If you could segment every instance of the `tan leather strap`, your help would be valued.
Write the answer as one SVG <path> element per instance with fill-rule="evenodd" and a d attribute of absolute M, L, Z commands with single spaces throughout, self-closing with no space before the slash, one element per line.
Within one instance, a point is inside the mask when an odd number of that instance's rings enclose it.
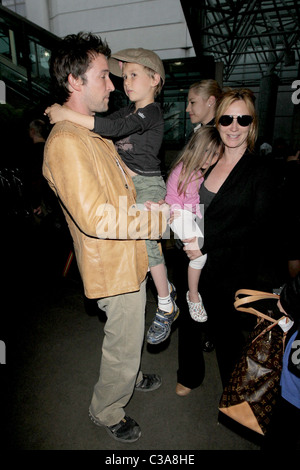
<path fill-rule="evenodd" d="M 281 297 L 277 294 L 272 293 L 248 289 L 241 289 L 236 291 L 235 296 L 242 295 L 258 295 L 263 297 L 264 298 L 277 298 Z"/>
<path fill-rule="evenodd" d="M 253 314 L 270 322 L 275 324 L 278 322 L 271 317 L 259 311 L 252 307 L 248 307 L 244 305 L 246 305 L 253 302 L 266 299 L 280 299 L 280 295 L 276 294 L 264 292 L 253 290 L 241 289 L 236 292 L 234 306 L 237 310 L 242 311 Z M 239 295 L 245 295 L 245 297 L 239 298 Z"/>
<path fill-rule="evenodd" d="M 244 303 L 249 303 L 256 300 L 267 299 L 280 299 L 280 296 L 277 294 L 252 290 L 241 289 L 235 292 L 235 299 L 239 299 L 239 295 L 243 295 L 246 296 L 241 299 L 240 300 Z"/>
<path fill-rule="evenodd" d="M 269 316 L 259 311 L 252 307 L 243 306 L 250 303 L 261 300 L 268 299 L 274 299 L 279 300 L 280 296 L 277 294 L 270 293 L 252 290 L 242 289 L 236 292 L 234 305 L 237 310 L 242 311 L 253 314 L 262 319 L 268 320 L 271 324 L 267 327 L 251 341 L 253 343 L 261 336 L 272 329 L 275 326 L 283 319 L 287 317 L 284 314 L 280 319 L 276 320 Z M 283 335 L 283 347 L 286 334 L 285 332 Z M 239 295 L 245 295 L 245 297 L 239 298 Z"/>
<path fill-rule="evenodd" d="M 253 339 L 251 343 L 254 343 L 258 338 L 266 333 L 266 332 L 271 331 L 274 326 L 278 325 L 278 324 L 281 320 L 287 318 L 284 316 L 279 319 L 275 321 L 270 325 L 267 327 L 259 334 Z M 285 338 L 286 334 L 286 332 L 283 332 L 283 339 Z"/>

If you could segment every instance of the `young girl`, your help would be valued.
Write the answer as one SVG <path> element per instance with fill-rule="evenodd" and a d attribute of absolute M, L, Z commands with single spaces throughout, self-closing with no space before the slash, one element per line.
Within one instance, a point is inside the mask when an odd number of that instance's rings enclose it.
<path fill-rule="evenodd" d="M 223 148 L 219 134 L 216 128 L 212 126 L 205 126 L 196 131 L 183 150 L 173 167 L 167 181 L 167 192 L 165 200 L 171 207 L 171 213 L 173 213 L 171 227 L 175 234 L 182 240 L 194 237 L 203 236 L 196 222 L 197 218 L 201 218 L 199 192 L 200 186 L 204 180 L 203 176 L 207 168 L 214 163 L 221 157 Z M 188 284 L 189 290 L 186 296 L 190 314 L 195 321 L 204 322 L 207 320 L 207 315 L 200 295 L 198 291 L 198 287 L 201 271 L 206 261 L 207 255 L 204 255 L 196 259 L 190 261 L 188 269 Z"/>

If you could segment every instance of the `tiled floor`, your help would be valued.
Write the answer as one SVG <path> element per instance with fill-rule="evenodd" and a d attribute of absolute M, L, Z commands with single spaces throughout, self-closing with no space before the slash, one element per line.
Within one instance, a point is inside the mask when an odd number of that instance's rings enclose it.
<path fill-rule="evenodd" d="M 177 328 L 175 323 L 171 337 L 162 345 L 149 347 L 145 343 L 142 358 L 142 368 L 144 372 L 154 372 L 160 374 L 163 382 L 161 388 L 151 393 L 135 393 L 125 411 L 141 425 L 142 437 L 135 443 L 130 445 L 117 442 L 108 435 L 105 430 L 95 426 L 88 418 L 88 409 L 93 387 L 98 375 L 104 319 L 99 317 L 94 303 L 83 298 L 80 280 L 74 263 L 65 279 L 49 268 L 54 258 L 45 254 L 52 250 L 39 241 L 35 244 L 24 237 L 13 237 L 9 243 L 15 248 L 6 252 L 6 278 L 3 295 L 3 312 L 1 325 L 7 353 L 6 365 L 1 366 L 1 406 L 2 420 L 7 419 L 5 434 L 8 450 L 67 450 L 138 451 L 143 450 L 154 451 L 255 450 L 259 449 L 258 443 L 241 435 L 218 422 L 218 403 L 222 389 L 214 352 L 205 354 L 206 364 L 206 375 L 203 385 L 184 398 L 175 395 L 177 360 Z M 146 317 L 146 328 L 150 325 L 156 308 L 152 291 L 149 287 Z"/>

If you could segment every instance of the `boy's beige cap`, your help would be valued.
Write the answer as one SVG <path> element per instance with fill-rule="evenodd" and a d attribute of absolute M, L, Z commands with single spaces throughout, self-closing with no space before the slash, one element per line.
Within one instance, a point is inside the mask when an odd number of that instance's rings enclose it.
<path fill-rule="evenodd" d="M 110 72 L 114 75 L 121 77 L 122 75 L 122 62 L 126 62 L 135 63 L 145 66 L 151 69 L 155 72 L 159 74 L 164 84 L 165 81 L 165 73 L 163 64 L 161 60 L 157 54 L 153 51 L 141 48 L 133 49 L 135 48 L 128 48 L 115 53 L 111 56 L 109 60 L 109 64 Z"/>

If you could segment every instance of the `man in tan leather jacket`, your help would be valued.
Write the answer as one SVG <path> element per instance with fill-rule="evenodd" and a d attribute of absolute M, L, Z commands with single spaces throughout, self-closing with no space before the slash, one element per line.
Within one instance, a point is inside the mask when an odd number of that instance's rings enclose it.
<path fill-rule="evenodd" d="M 75 254 L 87 297 L 97 299 L 99 307 L 106 312 L 107 320 L 105 326 L 99 379 L 94 388 L 89 414 L 95 424 L 102 425 L 113 438 L 122 442 L 134 442 L 141 436 L 140 428 L 134 420 L 125 414 L 124 408 L 135 390 L 147 391 L 154 390 L 160 386 L 162 380 L 155 374 L 144 375 L 139 371 L 143 339 L 146 296 L 145 281 L 148 268 L 148 260 L 145 239 L 159 239 L 166 229 L 166 218 L 161 211 L 137 211 L 135 204 L 135 191 L 132 181 L 114 147 L 113 142 L 66 120 L 55 125 L 46 143 L 44 156 L 43 173 L 59 200 L 66 218 L 73 239 Z M 72 109 L 88 115 L 107 111 L 110 92 L 114 90 L 109 74 L 107 58 L 111 54 L 107 44 L 98 37 L 88 34 L 69 35 L 60 42 L 59 49 L 52 54 L 51 65 L 51 74 L 62 102 Z"/>

